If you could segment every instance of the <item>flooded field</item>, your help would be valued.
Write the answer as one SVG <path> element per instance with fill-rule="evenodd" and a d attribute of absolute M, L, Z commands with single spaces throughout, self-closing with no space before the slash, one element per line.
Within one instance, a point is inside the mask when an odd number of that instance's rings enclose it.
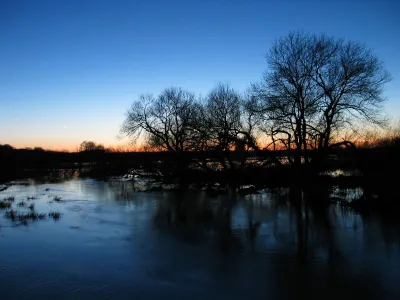
<path fill-rule="evenodd" d="M 211 196 L 204 191 L 148 191 L 147 183 L 117 180 L 109 182 L 90 180 L 73 179 L 52 183 L 29 180 L 2 187 L 0 198 L 5 204 L 0 210 L 0 299 L 253 299 L 294 299 L 298 298 L 347 299 L 400 299 L 400 227 L 398 223 L 375 215 L 362 216 L 345 207 L 333 205 L 323 211 L 288 203 L 286 191 L 267 191 L 251 195 L 226 194 Z M 10 210 L 20 213 L 36 212 L 44 218 L 11 219 Z M 359 190 L 349 192 L 359 196 Z M 336 188 L 334 195 L 342 194 Z"/>

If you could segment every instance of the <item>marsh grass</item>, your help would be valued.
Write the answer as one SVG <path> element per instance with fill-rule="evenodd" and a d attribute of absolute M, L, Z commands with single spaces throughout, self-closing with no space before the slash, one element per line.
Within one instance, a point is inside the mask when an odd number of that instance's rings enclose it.
<path fill-rule="evenodd" d="M 61 213 L 59 212 L 50 212 L 49 214 L 48 212 L 48 217 L 53 219 L 54 221 L 58 221 L 61 217 Z"/>
<path fill-rule="evenodd" d="M 27 204 L 23 201 L 20 202 L 16 205 L 19 207 L 25 207 L 26 205 Z"/>
<path fill-rule="evenodd" d="M 11 208 L 11 203 L 3 200 L 2 202 L 0 199 L 0 209 L 6 209 Z"/>
<path fill-rule="evenodd" d="M 6 218 L 7 218 L 14 222 L 18 221 L 25 225 L 27 225 L 29 221 L 33 221 L 42 220 L 46 219 L 46 214 L 42 213 L 32 212 L 24 213 L 18 212 L 12 209 L 5 213 Z"/>
<path fill-rule="evenodd" d="M 61 213 L 59 212 L 39 213 L 35 211 L 35 203 L 28 203 L 22 200 L 14 205 L 15 197 L 7 197 L 0 201 L 0 209 L 6 210 L 4 216 L 8 219 L 15 223 L 16 226 L 21 225 L 27 225 L 31 222 L 39 221 L 40 220 L 52 219 L 57 222 L 61 217 Z M 62 197 L 54 196 L 53 201 L 60 202 Z M 37 199 L 34 196 L 30 197 L 29 196 L 25 199 L 30 200 Z M 21 208 L 21 210 L 16 208 Z"/>
<path fill-rule="evenodd" d="M 3 201 L 14 202 L 15 198 L 14 196 L 11 196 L 4 198 Z"/>
<path fill-rule="evenodd" d="M 7 197 L 2 199 L 4 200 L 0 200 L 0 209 L 7 209 L 11 208 L 12 203 L 15 199 L 15 197 L 11 196 Z"/>
<path fill-rule="evenodd" d="M 52 220 L 57 221 L 61 218 L 61 213 L 59 212 L 51 212 L 47 214 L 43 213 L 38 213 L 34 211 L 29 212 L 25 213 L 19 212 L 12 209 L 5 213 L 5 217 L 9 219 L 14 222 L 19 222 L 23 225 L 28 225 L 29 222 L 32 222 L 41 220 L 45 220 L 48 218 L 54 219 Z"/>

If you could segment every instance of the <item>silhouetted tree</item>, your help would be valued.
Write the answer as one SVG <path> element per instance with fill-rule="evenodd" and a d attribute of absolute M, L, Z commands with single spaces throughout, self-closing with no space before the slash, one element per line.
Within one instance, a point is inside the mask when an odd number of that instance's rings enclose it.
<path fill-rule="evenodd" d="M 83 141 L 80 145 L 79 150 L 80 152 L 87 151 L 104 150 L 105 150 L 104 146 L 101 144 L 97 144 L 91 141 Z"/>
<path fill-rule="evenodd" d="M 12 146 L 8 144 L 4 144 L 0 145 L 0 150 L 2 151 L 6 151 L 10 152 L 14 150 L 15 148 Z"/>
<path fill-rule="evenodd" d="M 278 144 L 288 150 L 294 152 L 294 158 L 289 154 L 289 161 L 297 165 L 301 163 L 302 154 L 308 162 L 307 149 L 327 149 L 347 142 L 336 143 L 342 129 L 352 125 L 358 120 L 362 119 L 375 124 L 384 124 L 381 112 L 383 100 L 382 93 L 383 85 L 390 80 L 390 75 L 384 69 L 381 61 L 364 46 L 354 42 L 348 42 L 321 35 L 312 35 L 300 33 L 292 33 L 287 36 L 281 38 L 274 43 L 267 56 L 269 69 L 264 75 L 260 83 L 252 85 L 252 92 L 251 105 L 253 111 L 258 113 L 263 125 L 261 128 L 270 135 L 274 147 Z"/>
<path fill-rule="evenodd" d="M 144 95 L 140 96 L 139 100 L 135 101 L 127 112 L 125 120 L 121 127 L 121 133 L 130 137 L 135 141 L 143 136 L 147 145 L 156 150 L 164 150 L 174 153 L 175 160 L 178 172 L 181 172 L 188 165 L 183 154 L 184 153 L 195 148 L 197 130 L 195 127 L 194 120 L 198 112 L 198 105 L 193 94 L 182 89 L 173 87 L 166 89 L 157 97 L 150 95 Z"/>
<path fill-rule="evenodd" d="M 199 150 L 211 151 L 218 155 L 220 163 L 225 170 L 236 168 L 235 162 L 239 157 L 243 164 L 246 150 L 249 146 L 254 148 L 256 144 L 255 139 L 252 134 L 252 123 L 246 117 L 247 115 L 243 103 L 242 96 L 227 84 L 218 84 L 207 96 L 202 106 L 197 110 L 195 121 L 196 125 L 195 127 L 197 131 L 195 137 L 200 138 L 195 142 Z"/>
<path fill-rule="evenodd" d="M 230 155 L 236 144 L 243 129 L 241 117 L 241 102 L 240 95 L 227 85 L 225 84 L 220 84 L 207 95 L 207 102 L 205 106 L 205 117 L 202 121 L 206 134 L 205 136 L 207 140 L 206 142 L 208 149 L 213 150 L 221 154 L 221 162 L 224 168 L 228 168 L 225 161 L 227 159 L 231 168 L 235 166 Z"/>
<path fill-rule="evenodd" d="M 312 74 L 313 81 L 317 86 L 321 96 L 319 103 L 322 110 L 320 118 L 313 129 L 316 133 L 318 142 L 318 148 L 327 148 L 335 142 L 333 139 L 333 132 L 339 130 L 345 126 L 352 126 L 356 120 L 363 119 L 374 124 L 382 125 L 386 122 L 382 115 L 382 105 L 385 100 L 382 95 L 384 84 L 388 82 L 391 78 L 389 73 L 385 71 L 382 63 L 369 49 L 364 46 L 354 42 L 346 42 L 343 40 L 337 40 L 324 36 L 319 37 L 314 37 L 312 51 L 312 55 L 316 57 Z"/>
<path fill-rule="evenodd" d="M 150 95 L 142 95 L 139 100 L 135 101 L 127 112 L 125 120 L 121 128 L 121 133 L 130 137 L 135 141 L 143 134 L 146 140 L 146 143 L 156 149 L 165 150 L 173 152 L 183 152 L 193 148 L 193 138 L 192 133 L 194 132 L 192 120 L 195 114 L 195 98 L 192 93 L 185 91 L 180 88 L 167 88 L 157 98 Z"/>

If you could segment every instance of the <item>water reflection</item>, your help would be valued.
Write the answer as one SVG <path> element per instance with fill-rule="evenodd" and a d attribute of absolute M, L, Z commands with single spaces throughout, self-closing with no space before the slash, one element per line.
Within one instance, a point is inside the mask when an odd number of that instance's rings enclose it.
<path fill-rule="evenodd" d="M 246 196 L 243 200 L 230 196 L 221 196 L 213 200 L 204 195 L 197 195 L 191 192 L 181 193 L 170 193 L 158 203 L 154 218 L 158 231 L 172 233 L 186 243 L 202 241 L 202 243 L 214 243 L 222 254 L 239 253 L 243 255 L 256 255 L 258 262 L 253 275 L 258 276 L 262 273 L 274 282 L 276 296 L 280 298 L 321 297 L 330 299 L 345 298 L 344 293 L 351 291 L 366 299 L 383 299 L 398 295 L 399 291 L 394 281 L 392 264 L 399 265 L 399 235 L 398 226 L 385 231 L 385 235 L 377 236 L 383 228 L 376 219 L 356 214 L 348 208 L 339 206 L 327 206 L 313 205 L 306 201 L 306 197 L 316 197 L 303 192 L 292 191 L 283 194 L 275 192 Z M 383 248 L 393 249 L 394 244 L 398 252 L 393 256 Z M 378 244 L 366 244 L 362 241 L 366 238 L 373 240 Z M 370 225 L 379 226 L 378 232 Z M 390 287 L 386 293 L 383 284 Z M 241 264 L 241 259 L 237 258 L 236 264 Z M 239 266 L 238 272 L 244 272 Z M 376 255 L 370 257 L 371 251 Z M 380 279 L 386 277 L 387 281 Z"/>
<path fill-rule="evenodd" d="M 138 297 L 144 299 L 153 299 L 165 296 L 181 299 L 187 297 L 198 299 L 244 298 L 259 299 L 327 298 L 332 299 L 361 297 L 367 299 L 397 299 L 400 295 L 396 280 L 400 274 L 400 226 L 395 220 L 374 215 L 359 215 L 347 207 L 327 204 L 332 191 L 290 189 L 270 190 L 257 194 L 243 196 L 234 194 L 213 196 L 197 191 L 165 191 L 139 192 L 134 182 L 128 181 L 107 182 L 91 180 L 74 180 L 66 182 L 13 186 L 0 193 L 0 197 L 12 195 L 18 199 L 34 195 L 37 208 L 47 208 L 49 196 L 57 195 L 65 201 L 51 204 L 64 214 L 58 223 L 42 222 L 24 230 L 5 227 L 0 229 L 0 288 L 5 291 L 5 299 L 38 298 L 53 299 L 56 294 L 59 298 L 114 299 Z M 19 289 L 21 284 L 30 289 Z"/>

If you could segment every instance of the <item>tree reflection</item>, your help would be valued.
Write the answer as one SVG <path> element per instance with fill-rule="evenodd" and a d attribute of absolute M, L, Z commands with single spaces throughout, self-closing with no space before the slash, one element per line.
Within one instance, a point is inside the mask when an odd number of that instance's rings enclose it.
<path fill-rule="evenodd" d="M 295 188 L 290 190 L 270 191 L 264 193 L 244 196 L 222 195 L 211 197 L 205 193 L 189 191 L 164 192 L 156 202 L 156 207 L 153 218 L 154 229 L 168 239 L 167 249 L 173 249 L 174 258 L 182 256 L 189 260 L 187 268 L 198 265 L 193 261 L 202 260 L 205 264 L 206 273 L 218 282 L 220 276 L 230 277 L 233 282 L 244 280 L 253 290 L 249 294 L 253 300 L 261 295 L 287 299 L 306 297 L 311 298 L 320 297 L 325 299 L 348 298 L 348 291 L 366 299 L 376 299 L 388 296 L 381 292 L 388 287 L 386 282 L 377 275 L 386 273 L 384 265 L 389 262 L 374 259 L 366 264 L 364 259 L 372 259 L 369 254 L 363 252 L 367 247 L 360 245 L 359 240 L 363 230 L 362 218 L 345 208 L 335 205 L 326 205 L 325 200 L 330 191 L 321 189 L 305 190 Z M 389 229 L 383 238 L 369 237 L 374 241 L 381 240 L 399 244 L 398 235 Z M 375 235 L 384 227 L 376 221 L 377 230 L 371 229 L 368 234 Z M 171 251 L 164 250 L 162 243 L 157 254 L 169 256 Z M 228 269 L 220 270 L 221 265 L 236 272 L 227 276 Z M 176 262 L 183 271 L 187 267 Z M 398 293 L 393 287 L 390 296 Z M 197 255 L 191 258 L 191 251 Z M 212 264 L 220 261 L 218 266 Z"/>
<path fill-rule="evenodd" d="M 202 240 L 207 240 L 212 243 L 217 243 L 219 248 L 225 253 L 231 252 L 233 250 L 241 249 L 238 235 L 232 227 L 232 212 L 237 203 L 233 196 L 221 196 L 214 198 L 210 198 L 206 194 L 189 191 L 177 191 L 175 192 L 169 192 L 165 193 L 163 198 L 158 201 L 154 219 L 154 224 L 159 231 L 175 234 L 182 240 L 189 243 L 193 243 Z"/>

